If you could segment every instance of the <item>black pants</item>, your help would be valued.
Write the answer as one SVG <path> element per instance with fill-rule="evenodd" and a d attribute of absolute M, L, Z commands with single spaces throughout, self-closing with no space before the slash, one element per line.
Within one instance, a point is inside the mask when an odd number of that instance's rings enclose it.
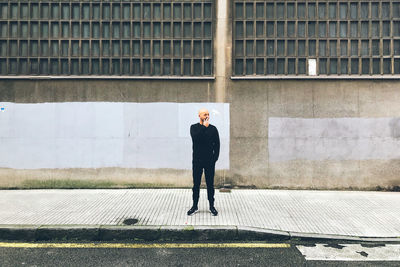
<path fill-rule="evenodd" d="M 215 162 L 207 162 L 193 161 L 192 165 L 193 183 L 193 189 L 192 187 L 193 195 L 193 206 L 197 207 L 198 205 L 200 189 L 201 179 L 204 168 L 205 177 L 207 188 L 207 194 L 210 207 L 214 207 L 214 182 L 215 166 Z"/>

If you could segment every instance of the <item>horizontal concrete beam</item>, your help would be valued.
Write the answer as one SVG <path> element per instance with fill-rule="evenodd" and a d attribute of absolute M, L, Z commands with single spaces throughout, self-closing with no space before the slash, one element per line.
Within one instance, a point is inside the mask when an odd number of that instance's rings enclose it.
<path fill-rule="evenodd" d="M 79 80 L 83 79 L 106 80 L 149 80 L 147 79 L 156 80 L 215 80 L 215 77 L 199 76 L 97 76 L 93 75 L 89 76 L 80 75 L 60 76 L 29 76 L 21 75 L 19 76 L 0 76 L 0 80 L 3 79 L 13 79 L 44 80 L 48 80 L 79 79 Z"/>

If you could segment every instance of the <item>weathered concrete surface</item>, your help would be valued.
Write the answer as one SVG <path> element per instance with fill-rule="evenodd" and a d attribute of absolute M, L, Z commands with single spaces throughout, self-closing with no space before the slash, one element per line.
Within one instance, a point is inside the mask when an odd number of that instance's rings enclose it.
<path fill-rule="evenodd" d="M 358 87 L 359 99 L 359 115 L 362 117 L 399 117 L 400 111 L 400 95 L 399 90 L 400 86 L 400 82 L 392 81 L 371 81 L 368 83 L 364 83 Z"/>
<path fill-rule="evenodd" d="M 53 181 L 71 181 L 71 185 L 75 181 L 84 182 L 89 181 L 95 183 L 110 183 L 118 187 L 192 187 L 191 170 L 159 169 L 140 169 L 116 168 L 76 169 L 32 169 L 22 170 L 7 168 L 0 168 L 0 187 L 4 188 L 11 187 L 29 187 L 29 185 L 34 185 L 38 186 L 40 181 L 46 184 Z M 215 179 L 216 185 L 221 184 L 222 180 L 223 171 L 217 171 Z"/>
<path fill-rule="evenodd" d="M 226 175 L 233 181 L 243 185 L 277 188 L 357 188 L 362 189 L 387 188 L 397 188 L 400 184 L 398 153 L 396 147 L 400 144 L 398 140 L 397 122 L 400 115 L 400 81 L 340 80 L 294 80 L 290 81 L 280 80 L 236 80 L 231 82 L 231 158 L 230 170 Z M 322 120 L 364 121 L 368 122 L 365 129 L 360 129 L 351 141 L 354 143 L 355 138 L 364 136 L 365 142 L 358 141 L 357 147 L 345 146 L 346 131 L 330 131 L 330 145 L 322 145 L 317 153 L 313 153 L 317 146 L 303 146 L 294 144 L 287 146 L 275 144 L 274 152 L 297 155 L 289 159 L 277 161 L 271 153 L 271 140 L 268 135 L 270 118 L 287 118 L 294 121 L 297 119 Z M 297 126 L 299 128 L 283 128 L 282 137 L 286 133 L 299 134 L 309 131 L 314 134 L 318 130 L 308 129 L 307 125 Z M 344 150 L 348 151 L 343 158 L 335 152 L 335 142 Z M 273 137 L 282 138 L 278 131 Z M 316 142 L 315 138 L 310 137 L 307 141 Z M 330 157 L 336 153 L 339 157 Z M 376 137 L 373 141 L 372 134 Z"/>
<path fill-rule="evenodd" d="M 69 102 L 113 102 L 150 103 L 167 102 L 174 103 L 187 103 L 216 102 L 216 94 L 214 88 L 213 81 L 156 80 L 49 80 L 0 80 L 0 102 L 22 103 Z M 187 187 L 191 186 L 191 171 L 182 171 L 171 169 L 155 169 L 107 168 L 85 169 L 80 168 L 52 169 L 44 169 L 34 170 L 28 169 L 16 170 L 3 167 L 0 171 L 0 187 L 13 187 L 21 185 L 25 180 L 62 180 L 69 179 L 78 180 L 111 181 L 124 184 L 153 184 L 157 186 L 170 186 Z M 216 171 L 216 184 L 223 184 L 223 176 L 225 172 Z M 168 114 L 161 114 L 160 122 L 167 119 L 173 122 L 179 119 Z"/>
<path fill-rule="evenodd" d="M 227 45 L 231 35 L 228 34 L 230 26 L 231 19 L 228 15 L 229 5 L 229 0 L 221 0 L 216 2 L 215 41 L 214 40 L 215 62 L 215 75 L 216 101 L 222 103 L 226 101 L 226 93 L 228 86 L 229 82 L 228 78 L 231 67 L 231 46 Z"/>
<path fill-rule="evenodd" d="M 62 102 L 80 102 L 91 101 L 114 102 L 177 102 L 181 103 L 192 102 L 216 102 L 216 95 L 213 81 L 192 80 L 188 81 L 184 80 L 79 80 L 70 79 L 60 80 L 61 79 L 53 80 L 48 79 L 40 80 L 35 79 L 33 80 L 0 80 L 0 102 L 27 103 Z"/>
<path fill-rule="evenodd" d="M 200 193 L 199 212 L 192 216 L 187 216 L 186 211 L 191 207 L 191 189 L 120 189 L 117 190 L 0 190 L 0 204 L 2 208 L 0 215 L 0 238 L 17 239 L 24 238 L 16 230 L 21 224 L 21 231 L 31 233 L 27 238 L 45 239 L 70 237 L 76 238 L 87 229 L 85 238 L 102 240 L 142 238 L 185 239 L 205 240 L 209 238 L 214 240 L 218 236 L 222 239 L 268 239 L 275 236 L 286 239 L 293 237 L 339 239 L 355 240 L 360 241 L 364 238 L 374 240 L 384 239 L 399 242 L 400 232 L 400 212 L 399 208 L 400 196 L 397 192 L 317 191 L 279 190 L 233 190 L 229 193 L 216 192 L 215 205 L 219 212 L 218 216 L 212 216 L 208 209 L 208 205 L 206 189 L 202 189 Z M 138 220 L 134 225 L 124 225 L 124 221 L 129 218 Z"/>
<path fill-rule="evenodd" d="M 69 182 L 71 185 L 89 182 L 96 188 L 96 186 L 111 187 L 122 188 L 126 187 L 141 188 L 145 187 L 152 188 L 168 187 L 190 188 L 193 186 L 191 170 L 159 169 L 139 169 L 117 168 L 76 169 L 44 169 L 22 170 L 7 168 L 0 168 L 0 188 L 14 188 L 18 187 L 29 188 L 40 188 L 40 184 L 45 184 L 50 185 L 58 181 Z M 224 178 L 226 174 L 226 170 L 216 170 L 215 177 L 215 187 L 223 186 L 226 182 Z M 201 186 L 205 187 L 205 182 L 203 178 Z"/>
<path fill-rule="evenodd" d="M 231 183 L 235 185 L 277 188 L 305 188 L 336 189 L 357 188 L 361 189 L 394 188 L 400 184 L 399 178 L 400 162 L 396 157 L 385 158 L 375 154 L 373 148 L 369 148 L 374 158 L 337 159 L 324 157 L 311 159 L 298 158 L 277 162 L 270 160 L 268 136 L 270 118 L 309 119 L 360 119 L 393 120 L 393 129 L 390 133 L 395 141 L 400 134 L 397 130 L 396 118 L 400 118 L 400 82 L 393 80 L 372 81 L 368 80 L 289 80 L 229 80 L 225 89 L 225 100 L 230 106 L 230 125 L 229 170 L 217 172 L 216 185 Z M 160 102 L 187 103 L 217 102 L 216 83 L 211 80 L 198 81 L 194 80 L 112 80 L 2 80 L 0 84 L 0 102 L 26 103 L 100 101 L 111 102 L 130 102 L 137 103 Z M 154 183 L 169 186 L 191 186 L 191 171 L 180 172 L 164 169 L 146 170 L 114 168 L 92 170 L 88 169 L 20 170 L 0 169 L 0 181 L 2 186 L 15 186 L 27 179 L 101 179 L 137 183 Z M 381 133 L 381 125 L 377 123 L 369 126 L 377 133 Z M 332 137 L 339 140 L 343 137 L 339 133 Z M 325 156 L 333 152 L 327 150 Z M 299 156 L 303 153 L 300 149 Z"/>

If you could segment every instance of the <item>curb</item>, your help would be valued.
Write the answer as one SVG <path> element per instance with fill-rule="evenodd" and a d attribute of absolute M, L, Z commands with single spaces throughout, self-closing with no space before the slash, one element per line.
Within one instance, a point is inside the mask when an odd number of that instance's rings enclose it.
<path fill-rule="evenodd" d="M 347 243 L 358 242 L 375 242 L 396 243 L 400 243 L 400 237 L 365 237 L 308 233 L 301 233 L 242 226 L 134 226 L 87 225 L 86 225 L 0 225 L 0 240 L 27 241 L 133 241 L 137 242 L 142 241 L 257 241 L 280 242 L 300 242 L 307 241 L 342 242 Z"/>

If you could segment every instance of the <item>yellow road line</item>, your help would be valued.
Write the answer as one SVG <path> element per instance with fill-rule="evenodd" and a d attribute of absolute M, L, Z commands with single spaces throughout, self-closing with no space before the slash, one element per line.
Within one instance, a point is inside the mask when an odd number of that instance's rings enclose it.
<path fill-rule="evenodd" d="M 0 247 L 7 248 L 290 248 L 290 244 L 278 243 L 272 244 L 274 243 L 166 243 L 144 244 L 118 243 L 14 243 L 0 242 Z"/>

